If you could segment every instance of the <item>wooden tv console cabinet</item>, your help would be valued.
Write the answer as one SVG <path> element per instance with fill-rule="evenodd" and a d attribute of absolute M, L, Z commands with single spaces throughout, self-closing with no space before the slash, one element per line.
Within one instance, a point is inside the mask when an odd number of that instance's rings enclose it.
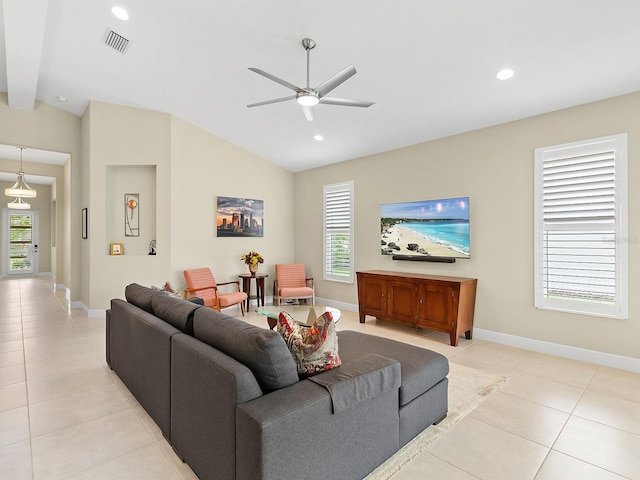
<path fill-rule="evenodd" d="M 457 346 L 459 337 L 463 332 L 468 340 L 472 335 L 477 279 L 397 272 L 377 270 L 357 272 L 359 315 L 359 322 L 364 324 L 366 314 L 394 322 L 441 332 L 449 333 L 451 346 Z"/>

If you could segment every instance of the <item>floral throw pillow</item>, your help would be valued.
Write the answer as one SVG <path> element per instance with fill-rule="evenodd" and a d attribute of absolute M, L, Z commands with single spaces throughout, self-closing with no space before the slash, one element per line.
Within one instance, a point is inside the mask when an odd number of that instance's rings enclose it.
<path fill-rule="evenodd" d="M 338 352 L 338 340 L 331 312 L 326 312 L 315 320 L 311 326 L 301 326 L 285 311 L 280 313 L 276 329 L 283 337 L 296 363 L 299 377 L 304 378 L 341 366 L 341 362 Z"/>

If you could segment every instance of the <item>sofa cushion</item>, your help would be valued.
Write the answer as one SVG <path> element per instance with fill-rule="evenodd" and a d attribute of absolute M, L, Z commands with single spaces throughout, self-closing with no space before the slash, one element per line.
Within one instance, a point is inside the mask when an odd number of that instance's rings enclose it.
<path fill-rule="evenodd" d="M 340 354 L 343 364 L 351 362 L 369 353 L 375 353 L 399 361 L 401 365 L 400 405 L 404 406 L 442 380 L 449 373 L 449 364 L 447 358 L 440 354 L 423 348 L 384 338 L 352 331 L 340 331 L 338 335 L 340 346 Z"/>
<path fill-rule="evenodd" d="M 228 355 L 246 366 L 251 370 L 263 391 L 267 392 L 279 389 L 293 384 L 299 381 L 295 363 L 281 336 L 277 332 L 255 326 L 217 311 L 207 308 L 200 308 L 195 311 L 193 324 L 195 337 Z"/>
<path fill-rule="evenodd" d="M 296 363 L 299 377 L 304 378 L 324 372 L 340 366 L 341 362 L 338 352 L 338 340 L 331 312 L 326 312 L 315 320 L 310 326 L 301 326 L 284 310 L 279 316 L 276 329 L 282 336 Z"/>
<path fill-rule="evenodd" d="M 158 291 L 154 291 L 153 289 L 140 285 L 136 283 L 132 283 L 125 288 L 125 297 L 128 302 L 144 310 L 149 313 L 153 313 L 153 309 L 151 303 L 151 298 L 156 295 L 163 295 Z"/>
<path fill-rule="evenodd" d="M 162 294 L 151 296 L 151 303 L 153 312 L 156 316 L 189 335 L 193 335 L 193 317 L 195 310 L 202 307 L 194 303 Z"/>

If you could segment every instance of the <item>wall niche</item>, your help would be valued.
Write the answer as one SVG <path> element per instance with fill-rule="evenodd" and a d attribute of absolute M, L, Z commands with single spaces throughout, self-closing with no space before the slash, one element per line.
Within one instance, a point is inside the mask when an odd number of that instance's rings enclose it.
<path fill-rule="evenodd" d="M 109 247 L 111 243 L 122 243 L 124 255 L 148 255 L 150 242 L 156 239 L 156 165 L 135 165 L 129 166 L 111 165 L 106 167 L 105 230 L 105 243 L 107 247 L 106 253 L 109 254 Z"/>

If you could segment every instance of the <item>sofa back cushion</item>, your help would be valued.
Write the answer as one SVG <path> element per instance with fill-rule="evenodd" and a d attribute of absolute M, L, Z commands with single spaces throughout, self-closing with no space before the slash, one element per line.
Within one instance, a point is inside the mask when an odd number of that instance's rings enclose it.
<path fill-rule="evenodd" d="M 200 306 L 189 301 L 175 298 L 165 294 L 160 294 L 151 296 L 151 306 L 155 315 L 185 333 L 193 336 L 193 319 L 194 313 Z"/>
<path fill-rule="evenodd" d="M 136 283 L 132 283 L 125 288 L 125 297 L 128 302 L 144 310 L 149 313 L 153 313 L 151 302 L 152 297 L 158 295 L 162 295 L 159 291 L 155 291 L 150 288 L 140 285 Z"/>
<path fill-rule="evenodd" d="M 193 325 L 195 337 L 228 355 L 246 366 L 251 370 L 264 393 L 291 385 L 298 382 L 298 377 L 296 365 L 282 337 L 276 332 L 268 329 L 255 326 L 217 311 L 207 308 L 200 308 L 195 311 Z"/>

